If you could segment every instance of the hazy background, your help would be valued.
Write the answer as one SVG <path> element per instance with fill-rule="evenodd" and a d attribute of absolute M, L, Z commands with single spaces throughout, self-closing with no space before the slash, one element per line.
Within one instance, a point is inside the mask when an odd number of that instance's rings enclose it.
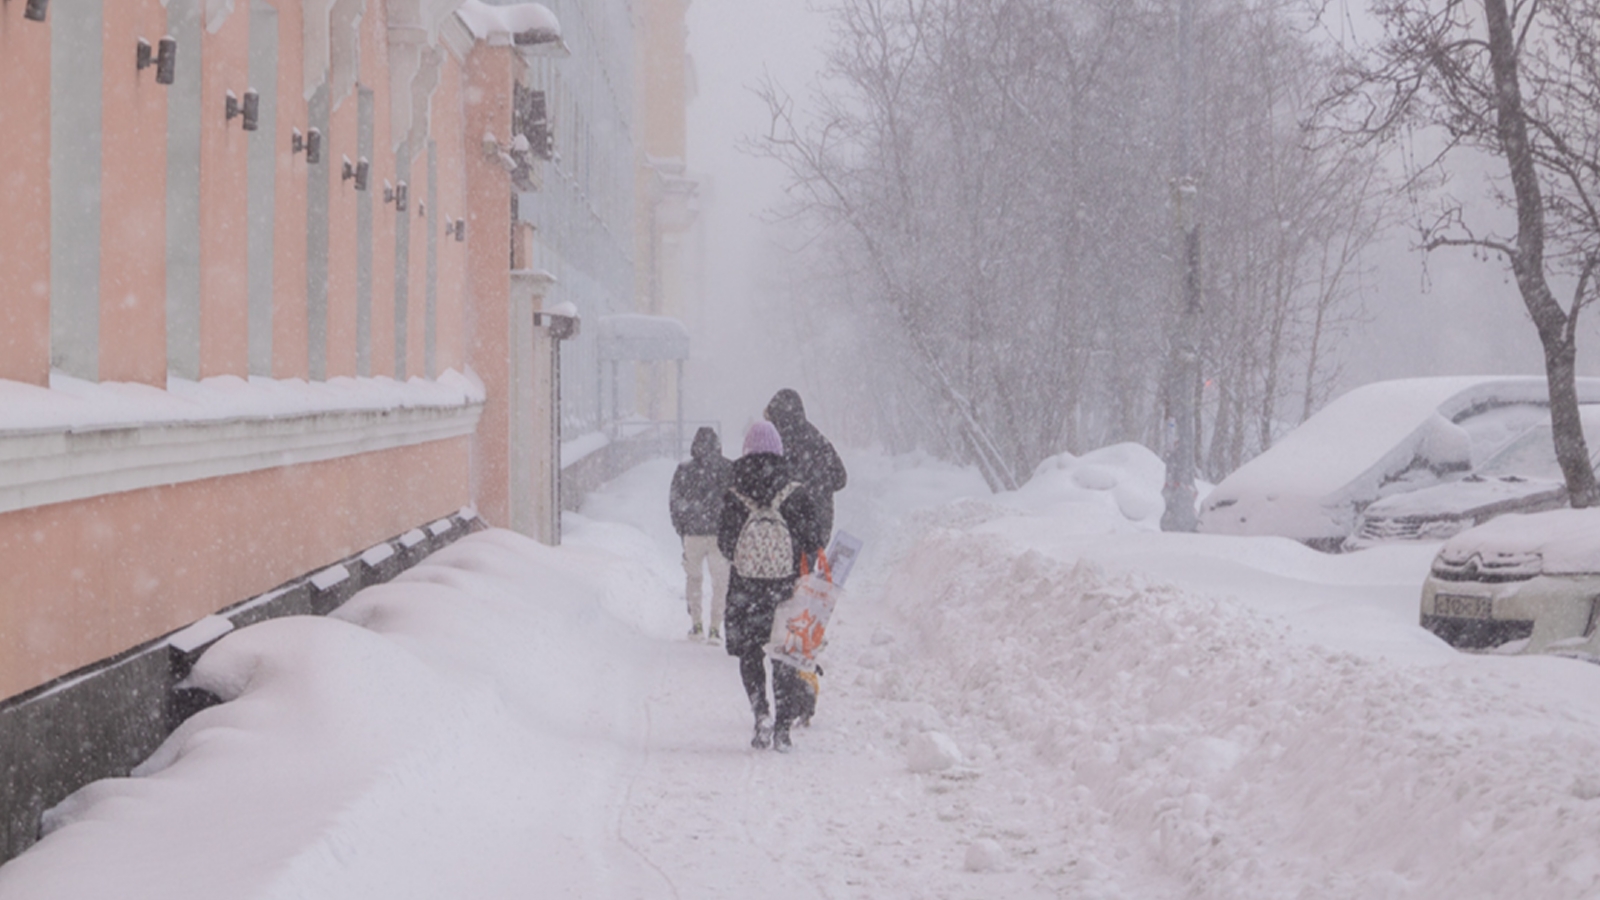
<path fill-rule="evenodd" d="M 816 81 L 828 33 L 828 17 L 822 5 L 803 0 L 693 0 L 689 10 L 689 45 L 696 75 L 696 93 L 689 107 L 689 168 L 703 178 L 702 200 L 704 308 L 689 316 L 695 342 L 688 383 L 689 416 L 721 420 L 728 454 L 736 455 L 741 434 L 778 387 L 799 388 L 814 419 L 826 429 L 843 418 L 843 398 L 829 395 L 809 363 L 783 337 L 808 326 L 791 313 L 794 300 L 813 288 L 785 270 L 785 256 L 799 240 L 770 223 L 769 211 L 782 202 L 784 175 L 776 163 L 741 152 L 739 142 L 766 129 L 768 115 L 751 88 L 768 72 L 802 102 Z M 1427 258 L 1411 248 L 1411 233 L 1403 224 L 1371 250 L 1364 302 L 1367 318 L 1341 346 L 1340 391 L 1371 381 L 1408 376 L 1456 374 L 1543 373 L 1539 343 L 1506 267 L 1500 260 L 1474 261 L 1465 250 L 1439 250 Z M 1504 166 L 1488 159 L 1481 173 L 1458 173 L 1448 189 L 1461 198 L 1481 193 L 1484 177 L 1498 177 Z M 1580 372 L 1600 375 L 1592 353 L 1600 316 L 1590 312 L 1580 345 Z M 1342 24 L 1331 18 L 1329 28 L 1362 27 L 1354 13 Z"/>

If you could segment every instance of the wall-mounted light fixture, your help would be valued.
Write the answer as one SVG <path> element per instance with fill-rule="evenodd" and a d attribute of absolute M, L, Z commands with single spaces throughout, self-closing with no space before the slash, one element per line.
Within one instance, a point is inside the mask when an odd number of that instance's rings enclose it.
<path fill-rule="evenodd" d="M 292 146 L 292 153 L 305 152 L 307 165 L 320 163 L 321 139 L 320 129 L 312 127 L 306 134 L 302 135 L 298 128 L 293 129 L 291 142 Z"/>
<path fill-rule="evenodd" d="M 426 217 L 426 208 L 425 203 L 419 201 L 418 208 L 418 217 Z"/>
<path fill-rule="evenodd" d="M 400 181 L 395 185 L 394 192 L 397 213 L 403 213 L 407 211 L 408 207 L 408 184 L 404 181 Z"/>
<path fill-rule="evenodd" d="M 241 112 L 242 116 L 242 129 L 246 131 L 256 131 L 259 126 L 259 95 L 254 89 L 246 91 L 243 96 Z"/>
<path fill-rule="evenodd" d="M 251 131 L 257 130 L 259 123 L 259 94 L 252 89 L 245 92 L 242 100 L 230 90 L 226 92 L 225 103 L 225 119 L 229 121 L 236 117 L 242 117 L 242 130 Z"/>
<path fill-rule="evenodd" d="M 370 164 L 368 158 L 362 157 L 353 165 L 346 155 L 343 160 L 341 180 L 355 180 L 355 190 L 362 191 L 367 190 L 370 170 Z"/>
<path fill-rule="evenodd" d="M 175 70 L 178 45 L 175 38 L 169 35 L 163 37 L 158 43 L 158 52 L 156 62 L 156 83 L 164 85 L 172 85 L 175 80 Z"/>
<path fill-rule="evenodd" d="M 395 192 L 393 186 L 388 179 L 384 179 L 383 201 L 386 205 L 395 201 Z"/>
<path fill-rule="evenodd" d="M 29 20 L 42 22 L 46 20 L 49 2 L 49 0 L 28 0 L 24 13 L 24 18 Z"/>
<path fill-rule="evenodd" d="M 173 37 L 169 35 L 160 39 L 157 48 L 153 49 L 150 43 L 142 38 L 138 39 L 136 49 L 136 66 L 140 71 L 153 65 L 156 69 L 155 78 L 156 83 L 164 85 L 174 84 L 177 43 Z"/>
<path fill-rule="evenodd" d="M 458 242 L 463 242 L 465 238 L 465 231 L 466 223 L 464 219 L 459 218 L 452 220 L 446 216 L 444 233 L 446 237 L 453 237 Z"/>

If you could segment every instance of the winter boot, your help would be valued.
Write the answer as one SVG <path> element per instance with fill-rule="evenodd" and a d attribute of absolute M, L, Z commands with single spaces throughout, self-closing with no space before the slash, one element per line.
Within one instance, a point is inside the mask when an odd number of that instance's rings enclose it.
<path fill-rule="evenodd" d="M 751 746 L 756 749 L 765 749 L 771 746 L 773 738 L 773 728 L 771 716 L 762 715 L 757 717 L 755 725 L 754 735 L 751 742 Z"/>
<path fill-rule="evenodd" d="M 782 753 L 789 753 L 792 749 L 789 730 L 787 726 L 776 729 L 773 733 L 772 738 L 772 746 L 775 751 Z"/>
<path fill-rule="evenodd" d="M 707 635 L 707 643 L 720 644 L 722 639 L 719 628 L 716 625 L 711 626 Z"/>
<path fill-rule="evenodd" d="M 693 639 L 699 639 L 702 635 L 702 624 L 696 621 L 688 633 L 688 636 Z"/>

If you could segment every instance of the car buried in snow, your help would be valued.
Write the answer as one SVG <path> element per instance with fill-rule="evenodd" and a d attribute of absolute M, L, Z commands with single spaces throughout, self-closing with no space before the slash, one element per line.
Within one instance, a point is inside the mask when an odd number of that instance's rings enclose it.
<path fill-rule="evenodd" d="M 1596 631 L 1600 602 L 1600 508 L 1504 515 L 1448 539 L 1436 556 L 1422 590 L 1420 616 L 1422 626 L 1457 648 L 1477 650 L 1497 649 L 1501 652 L 1556 653 L 1600 662 L 1600 635 Z"/>
<path fill-rule="evenodd" d="M 1544 423 L 1514 438 L 1464 478 L 1375 500 L 1359 514 L 1354 532 L 1343 546 L 1348 551 L 1394 541 L 1421 540 L 1443 540 L 1502 514 L 1539 512 L 1567 507 L 1567 491 L 1555 453 L 1551 427 Z M 1600 405 L 1589 404 L 1580 408 L 1591 456 L 1591 467 L 1600 466 Z"/>
<path fill-rule="evenodd" d="M 1325 551 L 1343 550 L 1364 510 L 1382 499 L 1458 481 L 1472 472 L 1474 460 L 1485 460 L 1529 430 L 1549 422 L 1546 385 L 1542 376 L 1425 378 L 1379 382 L 1359 387 L 1341 396 L 1223 480 L 1207 495 L 1200 508 L 1199 531 L 1216 534 L 1285 536 Z M 1600 404 L 1600 379 L 1578 379 L 1579 402 Z"/>

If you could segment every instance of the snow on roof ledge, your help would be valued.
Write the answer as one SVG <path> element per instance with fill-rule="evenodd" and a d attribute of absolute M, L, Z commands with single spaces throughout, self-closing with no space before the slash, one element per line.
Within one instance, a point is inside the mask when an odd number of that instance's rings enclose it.
<path fill-rule="evenodd" d="M 466 0 L 456 11 L 457 16 L 476 40 L 492 46 L 510 46 L 527 47 L 543 44 L 554 44 L 561 42 L 561 25 L 552 11 L 541 3 L 522 3 L 506 6 L 492 6 L 480 0 Z"/>

